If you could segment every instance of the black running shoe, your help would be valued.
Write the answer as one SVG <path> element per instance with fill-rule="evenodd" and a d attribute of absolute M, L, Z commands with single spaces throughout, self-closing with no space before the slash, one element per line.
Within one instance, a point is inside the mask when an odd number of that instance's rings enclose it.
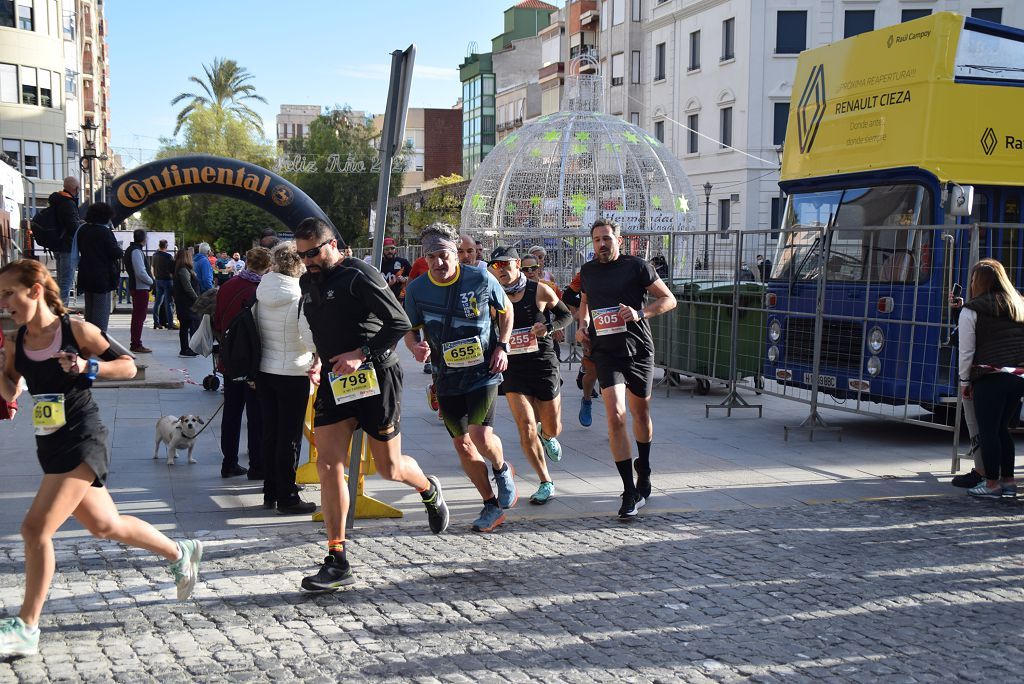
<path fill-rule="evenodd" d="M 347 560 L 339 563 L 333 555 L 327 555 L 319 571 L 314 575 L 306 577 L 301 582 L 302 589 L 312 592 L 321 592 L 332 591 L 354 582 L 354 577 L 349 564 Z"/>
<path fill-rule="evenodd" d="M 956 487 L 965 488 L 972 488 L 983 482 L 985 478 L 979 474 L 976 470 L 972 469 L 969 473 L 954 476 L 951 481 L 951 484 Z"/>
<path fill-rule="evenodd" d="M 423 501 L 428 516 L 429 526 L 432 533 L 439 534 L 443 532 L 447 529 L 449 522 L 449 511 L 443 496 L 441 484 L 436 476 L 428 476 L 428 481 L 432 483 L 435 491 L 432 499 Z"/>
<path fill-rule="evenodd" d="M 650 500 L 652 486 L 649 473 L 645 475 L 638 474 L 636 484 L 636 491 L 638 496 L 646 502 Z"/>
<path fill-rule="evenodd" d="M 621 496 L 623 502 L 619 509 L 618 516 L 619 520 L 626 521 L 634 520 L 637 517 L 639 509 L 645 505 L 646 501 L 637 494 L 630 495 L 624 492 Z"/>

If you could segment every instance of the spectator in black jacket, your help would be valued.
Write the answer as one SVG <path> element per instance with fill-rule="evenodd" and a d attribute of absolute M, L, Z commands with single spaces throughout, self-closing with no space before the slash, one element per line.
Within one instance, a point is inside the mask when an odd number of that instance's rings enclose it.
<path fill-rule="evenodd" d="M 63 305 L 68 306 L 70 292 L 74 278 L 74 271 L 70 252 L 75 233 L 82 222 L 79 213 L 77 196 L 80 186 L 78 179 L 73 176 L 69 176 L 64 179 L 63 190 L 49 195 L 49 205 L 55 208 L 56 221 L 61 231 L 61 240 L 59 248 L 54 251 L 57 269 L 57 280 Z"/>
<path fill-rule="evenodd" d="M 79 255 L 77 289 L 84 299 L 86 320 L 95 325 L 103 332 L 107 332 L 111 307 L 111 293 L 117 286 L 123 252 L 110 227 L 110 222 L 114 215 L 112 207 L 100 201 L 88 206 L 85 216 L 85 223 L 81 226 L 78 236 Z"/>
<path fill-rule="evenodd" d="M 179 329 L 174 323 L 174 312 L 172 290 L 174 274 L 174 257 L 168 251 L 168 243 L 167 239 L 161 239 L 158 244 L 158 250 L 154 252 L 151 259 L 153 273 L 155 281 L 153 317 L 153 328 Z"/>

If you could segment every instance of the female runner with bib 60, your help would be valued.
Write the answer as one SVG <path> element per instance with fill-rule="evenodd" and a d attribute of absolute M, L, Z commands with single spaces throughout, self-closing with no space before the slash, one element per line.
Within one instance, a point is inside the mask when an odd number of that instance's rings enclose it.
<path fill-rule="evenodd" d="M 16 336 L 9 337 L 0 353 L 0 395 L 9 402 L 21 393 L 20 381 L 24 379 L 35 402 L 33 420 L 38 459 L 45 475 L 20 529 L 25 543 L 25 598 L 18 616 L 0 621 L 0 657 L 38 653 L 40 615 L 55 568 L 53 536 L 69 517 L 74 516 L 93 536 L 148 550 L 166 558 L 182 601 L 193 593 L 203 546 L 196 540 L 173 541 L 139 518 L 120 515 L 105 485 L 109 466 L 106 431 L 90 391 L 93 379 L 131 379 L 137 371 L 132 356 L 116 354 L 105 335 L 91 323 L 70 319 L 61 302 L 57 285 L 46 269 L 36 261 L 24 259 L 0 268 L 0 307 L 5 308 L 19 328 Z"/>

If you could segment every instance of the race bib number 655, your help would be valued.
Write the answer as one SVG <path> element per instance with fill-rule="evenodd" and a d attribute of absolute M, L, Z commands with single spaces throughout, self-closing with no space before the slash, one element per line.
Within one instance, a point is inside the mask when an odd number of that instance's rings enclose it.
<path fill-rule="evenodd" d="M 626 330 L 626 325 L 620 315 L 618 306 L 614 306 L 598 309 L 594 309 L 592 313 L 595 330 L 597 336 L 601 336 L 625 332 Z"/>
<path fill-rule="evenodd" d="M 454 368 L 473 366 L 483 362 L 483 350 L 479 336 L 472 337 L 444 343 L 442 351 L 445 364 L 449 367 Z"/>

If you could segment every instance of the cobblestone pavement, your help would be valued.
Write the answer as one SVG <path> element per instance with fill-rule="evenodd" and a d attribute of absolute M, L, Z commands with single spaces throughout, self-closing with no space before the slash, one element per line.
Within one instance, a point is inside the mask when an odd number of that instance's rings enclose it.
<path fill-rule="evenodd" d="M 942 497 L 733 511 L 651 514 L 628 526 L 604 516 L 564 520 L 516 520 L 492 535 L 471 535 L 462 524 L 441 537 L 427 534 L 421 519 L 358 531 L 349 547 L 358 583 L 335 594 L 309 596 L 297 591 L 299 579 L 321 561 L 321 531 L 295 526 L 262 531 L 255 528 L 206 533 L 207 557 L 194 600 L 176 604 L 167 571 L 150 556 L 97 540 L 58 540 L 58 570 L 44 619 L 41 656 L 0 663 L 0 681 L 339 681 L 770 682 L 779 681 L 932 682 L 952 680 L 1019 681 L 1024 662 L 1024 504 Z M 18 544 L 0 545 L 0 610 L 13 613 L 21 599 L 22 557 Z"/>

